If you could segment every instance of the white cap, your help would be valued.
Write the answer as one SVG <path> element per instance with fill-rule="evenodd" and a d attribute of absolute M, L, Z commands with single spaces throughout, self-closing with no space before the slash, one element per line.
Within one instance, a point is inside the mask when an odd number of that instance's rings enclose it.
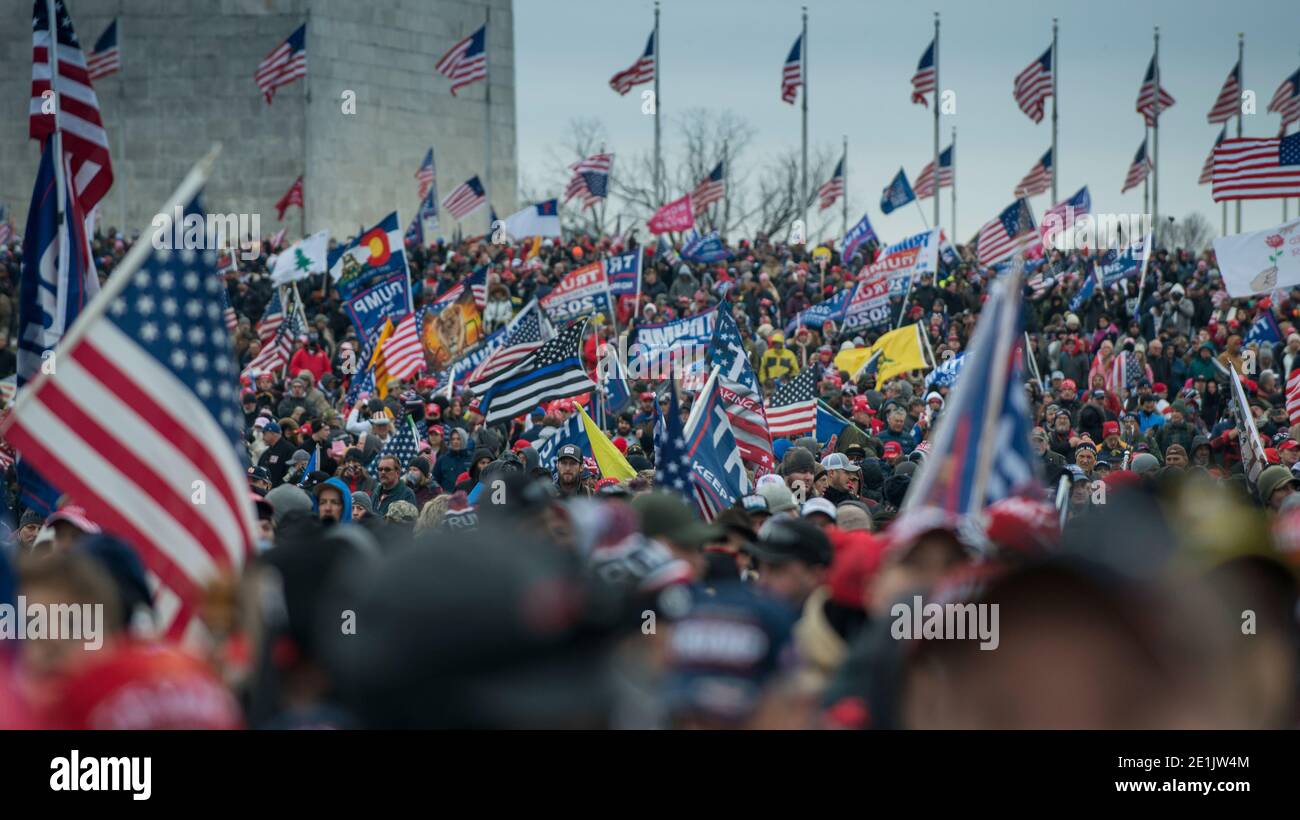
<path fill-rule="evenodd" d="M 801 516 L 805 518 L 814 513 L 821 513 L 827 516 L 833 521 L 837 520 L 837 509 L 828 499 L 821 497 L 814 497 L 804 502 L 801 511 Z"/>

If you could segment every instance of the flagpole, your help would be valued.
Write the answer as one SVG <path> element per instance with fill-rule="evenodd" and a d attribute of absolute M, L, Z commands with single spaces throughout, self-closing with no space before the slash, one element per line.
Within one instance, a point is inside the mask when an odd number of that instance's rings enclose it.
<path fill-rule="evenodd" d="M 705 403 L 697 399 L 692 405 L 691 410 L 683 430 L 688 431 L 692 430 Z M 699 394 L 701 397 L 707 394 L 718 377 L 721 369 L 721 365 L 714 365 L 710 374 Z"/>
<path fill-rule="evenodd" d="M 1143 180 L 1144 212 L 1150 213 L 1150 182 L 1152 169 L 1149 166 Z M 1150 137 L 1150 128 L 1144 128 L 1144 146 Z M 1148 155 L 1145 159 L 1150 166 L 1152 164 Z"/>
<path fill-rule="evenodd" d="M 843 169 L 842 182 L 844 189 L 842 200 L 842 227 L 841 236 L 847 234 L 848 228 L 848 175 L 847 152 L 847 135 L 843 135 Z"/>
<path fill-rule="evenodd" d="M 1238 70 L 1239 92 L 1245 88 L 1244 83 L 1244 33 L 1238 32 L 1238 49 L 1239 53 Z M 1235 226 L 1237 234 L 1242 231 L 1242 199 L 1237 199 L 1235 205 Z M 1237 121 L 1237 137 L 1241 138 L 1243 134 L 1243 118 L 1242 105 L 1240 97 L 1236 102 L 1238 112 Z M 1226 233 L 1226 199 L 1224 203 L 1225 213 L 1225 235 Z"/>
<path fill-rule="evenodd" d="M 921 207 L 919 202 L 919 198 L 914 198 L 913 200 L 916 205 L 921 216 L 924 224 L 927 230 L 929 230 L 929 224 L 926 218 L 924 211 Z M 937 188 L 934 195 L 937 199 Z"/>
<path fill-rule="evenodd" d="M 725 243 L 726 240 L 726 234 L 729 223 L 730 203 L 730 187 L 729 178 L 730 174 L 729 151 L 729 143 L 724 140 L 723 151 L 723 182 L 724 186 L 723 207 L 723 217 L 721 229 L 722 238 Z"/>
<path fill-rule="evenodd" d="M 309 113 L 311 99 L 310 86 L 312 76 L 309 71 L 304 73 L 303 82 L 304 96 L 303 135 L 302 188 L 300 192 L 302 201 L 300 208 L 300 223 L 301 237 L 306 238 L 306 210 L 307 206 L 306 189 L 306 178 L 308 171 L 308 148 L 312 143 L 307 132 L 310 121 Z M 305 24 L 310 31 L 310 3 L 305 14 Z M 305 53 L 307 46 L 307 29 L 304 33 L 303 49 Z"/>
<path fill-rule="evenodd" d="M 654 78 L 654 166 L 655 208 L 660 207 L 663 203 L 660 116 L 660 106 L 661 102 L 660 93 L 661 57 L 660 28 L 660 3 L 656 0 L 654 10 L 655 73 Z"/>
<path fill-rule="evenodd" d="M 118 96 L 120 117 L 117 127 L 118 145 L 118 158 L 123 172 L 123 178 L 118 186 L 119 216 L 119 224 L 124 242 L 127 235 L 126 228 L 126 216 L 125 173 L 126 168 L 125 157 L 125 132 L 128 119 L 125 112 L 125 85 L 119 77 L 119 92 Z M 114 20 L 116 25 L 117 45 L 120 61 L 120 52 L 122 45 L 122 29 L 120 13 Z M 119 11 L 123 6 L 119 5 Z"/>
<path fill-rule="evenodd" d="M 57 23 L 54 0 L 46 0 L 46 5 L 49 27 L 50 44 L 47 55 L 50 74 L 50 86 L 54 125 L 51 148 L 53 153 L 52 160 L 56 175 L 57 233 L 62 237 L 65 233 L 65 214 L 66 206 L 64 168 L 59 111 L 61 107 L 58 89 L 58 50 Z M 70 247 L 73 238 L 69 236 L 65 238 Z M 60 247 L 60 258 L 66 252 Z"/>
<path fill-rule="evenodd" d="M 957 128 L 953 125 L 952 132 L 952 141 L 950 145 L 950 150 L 952 153 L 952 163 L 951 168 L 952 172 L 951 199 L 951 210 L 952 240 L 955 244 L 958 235 L 957 228 L 957 210 L 956 205 L 957 201 L 956 184 L 956 154 L 955 149 Z"/>
<path fill-rule="evenodd" d="M 1058 190 L 1057 183 L 1058 179 L 1059 159 L 1057 144 L 1058 118 L 1057 114 L 1059 61 L 1058 56 L 1058 19 L 1053 17 L 1053 35 L 1051 53 L 1052 79 L 1052 158 L 1051 199 L 1053 205 L 1058 202 Z"/>
<path fill-rule="evenodd" d="M 490 109 L 491 111 L 490 76 L 491 61 L 489 55 L 488 41 L 490 26 L 490 5 L 486 5 L 485 10 L 484 43 L 485 67 L 485 74 L 484 79 L 485 89 L 484 124 L 485 132 L 485 164 L 484 187 L 490 215 L 492 211 L 491 193 L 494 188 L 492 181 L 492 135 Z M 489 234 L 492 229 L 489 224 Z"/>
<path fill-rule="evenodd" d="M 940 114 L 939 110 L 941 91 L 939 68 L 940 62 L 940 55 L 939 40 L 940 28 L 939 13 L 934 11 L 934 63 L 935 79 L 933 125 L 933 166 L 935 175 L 934 192 L 934 222 L 937 227 L 940 223 L 940 212 L 938 175 L 939 171 L 939 132 Z"/>
<path fill-rule="evenodd" d="M 1152 158 L 1154 166 L 1152 174 L 1151 199 L 1152 225 L 1157 237 L 1159 230 L 1158 187 L 1160 163 L 1159 164 L 1158 135 L 1159 118 L 1161 110 L 1161 88 L 1159 62 L 1159 30 L 1157 25 L 1154 29 L 1154 96 L 1153 109 L 1154 113 L 1152 130 L 1153 148 Z M 1155 240 L 1154 245 L 1159 246 L 1159 242 Z"/>
<path fill-rule="evenodd" d="M 801 191 L 800 212 L 803 218 L 805 243 L 807 239 L 808 209 L 807 159 L 808 153 L 807 124 L 809 80 L 808 69 L 807 6 L 802 6 L 802 26 L 800 56 L 800 73 L 803 85 L 802 102 L 802 150 L 801 173 Z"/>

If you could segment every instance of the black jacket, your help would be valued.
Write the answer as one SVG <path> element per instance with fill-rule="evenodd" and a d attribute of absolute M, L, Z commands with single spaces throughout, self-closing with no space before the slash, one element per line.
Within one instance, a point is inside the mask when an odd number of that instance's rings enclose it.
<path fill-rule="evenodd" d="M 297 448 L 292 442 L 282 436 L 275 444 L 268 447 L 262 454 L 258 461 L 258 466 L 265 467 L 270 475 L 272 487 L 280 485 L 290 465 L 290 459 Z"/>

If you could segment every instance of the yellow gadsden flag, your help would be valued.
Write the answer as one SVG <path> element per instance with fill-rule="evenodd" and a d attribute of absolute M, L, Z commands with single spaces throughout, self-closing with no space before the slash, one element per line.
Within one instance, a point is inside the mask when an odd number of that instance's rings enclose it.
<path fill-rule="evenodd" d="M 612 477 L 624 480 L 636 477 L 637 473 L 630 465 L 625 458 L 587 413 L 581 404 L 577 406 L 588 438 L 593 456 L 597 463 L 602 477 Z"/>
<path fill-rule="evenodd" d="M 388 372 L 382 352 L 385 343 L 393 333 L 395 329 L 390 319 L 386 319 L 385 324 L 375 345 L 370 361 L 368 365 L 373 374 L 374 394 L 381 399 L 385 399 L 387 395 L 387 386 L 391 378 Z"/>
<path fill-rule="evenodd" d="M 836 355 L 834 362 L 836 369 L 847 371 L 856 379 L 861 369 L 879 352 L 879 358 L 874 364 L 878 385 L 902 373 L 912 370 L 929 369 L 933 367 L 926 355 L 924 343 L 920 335 L 922 327 L 918 324 L 910 324 L 884 334 L 870 347 L 843 351 Z"/>

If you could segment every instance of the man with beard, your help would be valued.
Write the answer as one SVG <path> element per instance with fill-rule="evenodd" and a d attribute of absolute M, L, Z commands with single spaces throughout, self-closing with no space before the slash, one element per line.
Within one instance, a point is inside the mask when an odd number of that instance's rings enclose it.
<path fill-rule="evenodd" d="M 577 445 L 567 444 L 559 448 L 556 458 L 556 487 L 561 498 L 590 495 L 582 481 L 583 465 L 583 455 L 581 450 Z"/>
<path fill-rule="evenodd" d="M 857 497 L 851 489 L 851 481 L 852 475 L 858 472 L 861 468 L 849 460 L 844 453 L 832 453 L 824 458 L 821 462 L 822 468 L 826 470 L 826 476 L 829 482 L 822 496 L 834 505 Z"/>
<path fill-rule="evenodd" d="M 269 475 L 272 487 L 277 486 L 282 482 L 285 475 L 290 466 L 290 459 L 297 448 L 284 438 L 280 425 L 273 421 L 264 426 L 262 431 L 263 441 L 267 446 L 258 460 L 257 466 L 265 468 Z"/>

